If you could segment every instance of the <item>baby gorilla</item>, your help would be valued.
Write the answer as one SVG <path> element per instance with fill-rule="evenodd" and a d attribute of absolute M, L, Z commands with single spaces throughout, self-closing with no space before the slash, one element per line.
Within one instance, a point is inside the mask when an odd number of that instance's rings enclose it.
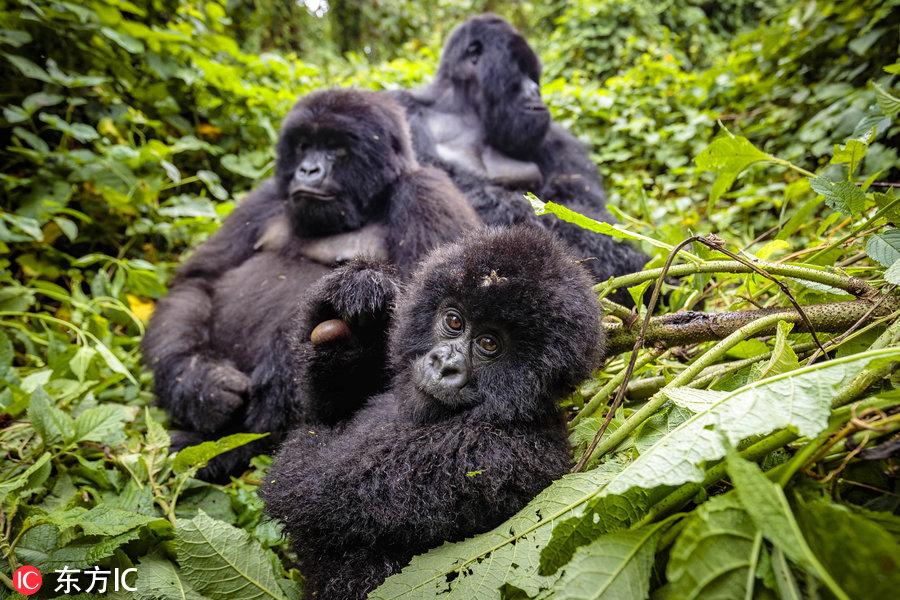
<path fill-rule="evenodd" d="M 307 582 L 308 598 L 360 599 L 414 556 L 447 540 L 458 540 L 495 527 L 516 512 L 571 465 L 566 429 L 556 402 L 594 369 L 604 353 L 600 314 L 588 274 L 550 233 L 532 228 L 516 227 L 504 230 L 482 230 L 431 253 L 398 299 L 391 330 L 393 385 L 389 392 L 369 398 L 353 416 L 329 427 L 313 411 L 345 399 L 328 396 L 306 398 L 307 423 L 292 434 L 281 449 L 261 491 L 269 513 L 285 522 Z M 358 286 L 367 279 L 374 282 L 374 296 L 383 293 L 384 277 L 369 264 L 358 262 L 328 276 L 326 305 L 346 278 Z M 294 352 L 321 352 L 329 345 L 297 341 Z M 313 319 L 308 320 L 297 338 L 307 339 Z"/>

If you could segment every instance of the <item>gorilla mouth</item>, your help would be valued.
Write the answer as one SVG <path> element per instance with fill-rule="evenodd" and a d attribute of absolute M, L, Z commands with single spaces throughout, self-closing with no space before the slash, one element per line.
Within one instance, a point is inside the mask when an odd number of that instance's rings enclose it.
<path fill-rule="evenodd" d="M 533 104 L 528 104 L 524 106 L 524 111 L 529 112 L 547 112 L 548 110 L 546 106 L 542 103 L 531 103 Z"/>
<path fill-rule="evenodd" d="M 298 187 L 291 191 L 291 199 L 296 202 L 306 200 L 320 201 L 325 202 L 332 201 L 336 198 L 335 194 L 312 188 Z"/>

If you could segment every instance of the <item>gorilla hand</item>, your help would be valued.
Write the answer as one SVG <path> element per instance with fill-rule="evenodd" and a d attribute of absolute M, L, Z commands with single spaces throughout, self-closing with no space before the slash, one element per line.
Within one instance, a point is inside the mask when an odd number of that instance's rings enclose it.
<path fill-rule="evenodd" d="M 198 371 L 203 373 L 198 389 L 197 415 L 191 420 L 198 430 L 205 433 L 211 433 L 220 429 L 244 406 L 245 398 L 251 380 L 246 374 L 225 362 L 208 362 Z"/>
<path fill-rule="evenodd" d="M 353 334 L 366 338 L 382 333 L 400 287 L 392 271 L 380 264 L 362 259 L 357 259 L 325 276 L 311 291 L 311 309 L 308 325 L 313 326 L 309 337 L 315 347 L 348 338 Z"/>

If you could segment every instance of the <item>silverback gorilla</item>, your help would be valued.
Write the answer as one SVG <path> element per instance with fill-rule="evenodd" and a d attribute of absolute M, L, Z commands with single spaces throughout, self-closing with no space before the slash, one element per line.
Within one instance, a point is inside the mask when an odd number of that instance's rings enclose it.
<path fill-rule="evenodd" d="M 506 21 L 492 13 L 470 18 L 452 32 L 444 48 L 435 81 L 420 89 L 395 92 L 395 97 L 406 107 L 418 159 L 446 170 L 488 225 L 528 222 L 548 227 L 564 239 L 597 280 L 640 270 L 649 258 L 629 245 L 555 219 L 538 219 L 522 195 L 529 190 L 544 200 L 558 202 L 598 220 L 615 222 L 605 207 L 606 197 L 600 176 L 582 144 L 552 120 L 540 96 L 540 60 L 522 36 Z M 616 295 L 617 300 L 632 304 L 626 291 Z"/>
<path fill-rule="evenodd" d="M 177 272 L 168 295 L 159 302 L 143 343 L 145 362 L 154 372 L 157 401 L 168 410 L 175 425 L 184 429 L 176 443 L 191 443 L 238 431 L 275 432 L 273 442 L 288 426 L 292 415 L 290 381 L 274 391 L 268 381 L 253 382 L 253 371 L 281 325 L 288 321 L 310 286 L 342 263 L 361 255 L 388 261 L 403 275 L 409 274 L 422 256 L 438 244 L 453 239 L 481 222 L 445 174 L 431 167 L 420 167 L 414 157 L 402 109 L 385 96 L 351 89 L 316 92 L 300 100 L 286 117 L 278 140 L 276 174 L 244 198 L 217 233 L 199 247 Z M 267 444 L 262 443 L 227 455 L 203 475 L 209 478 L 222 478 L 255 453 L 266 450 Z M 367 392 L 376 392 L 382 378 L 359 376 L 354 383 Z M 351 334 L 348 342 L 377 353 L 380 340 L 360 340 Z M 381 332 L 381 346 L 386 345 L 386 332 Z M 264 393 L 253 392 L 257 384 Z"/>
<path fill-rule="evenodd" d="M 566 428 L 556 402 L 597 366 L 604 349 L 599 310 L 588 274 L 559 242 L 542 229 L 519 227 L 482 230 L 433 252 L 400 295 L 391 325 L 390 350 L 394 379 L 390 391 L 368 399 L 331 396 L 329 387 L 306 386 L 304 406 L 321 408 L 335 402 L 363 406 L 351 417 L 333 425 L 323 423 L 313 409 L 280 449 L 261 491 L 269 514 L 284 521 L 305 576 L 308 599 L 360 599 L 414 556 L 447 540 L 459 540 L 499 525 L 570 467 L 570 456 Z M 319 301 L 312 295 L 312 306 L 327 304 L 336 295 L 380 294 L 385 283 L 373 265 L 357 262 L 326 276 Z M 310 343 L 308 325 L 319 318 L 311 315 L 295 337 L 291 354 L 316 353 L 328 345 Z M 370 293 L 358 287 L 366 279 L 374 282 Z"/>

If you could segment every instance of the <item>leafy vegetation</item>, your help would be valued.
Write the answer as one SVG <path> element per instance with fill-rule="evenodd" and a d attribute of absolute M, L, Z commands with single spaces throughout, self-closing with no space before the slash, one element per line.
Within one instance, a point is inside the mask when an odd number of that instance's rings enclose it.
<path fill-rule="evenodd" d="M 691 235 L 715 233 L 681 249 L 669 270 L 682 284 L 666 283 L 663 315 L 649 318 L 632 370 L 627 367 L 645 318 L 605 300 L 615 357 L 565 402 L 580 470 L 558 481 L 497 530 L 425 553 L 372 594 L 376 598 L 510 598 L 779 597 L 884 598 L 900 584 L 897 461 L 900 402 L 894 383 L 900 343 L 898 185 L 900 5 L 894 0 L 671 2 L 589 0 L 577 3 L 436 2 L 427 12 L 411 1 L 379 2 L 354 11 L 354 3 L 300 4 L 253 0 L 83 0 L 4 3 L 0 19 L 1 132 L 0 304 L 0 581 L 24 563 L 47 572 L 64 567 L 138 568 L 137 598 L 299 598 L 303 586 L 277 525 L 264 519 L 255 490 L 269 461 L 259 457 L 244 476 L 223 487 L 201 483 L 192 477 L 212 456 L 253 439 L 244 434 L 170 454 L 164 414 L 151 404 L 149 375 L 140 369 L 138 342 L 178 258 L 214 230 L 243 193 L 271 172 L 277 125 L 298 95 L 328 85 L 395 88 L 428 81 L 449 26 L 489 4 L 529 33 L 546 64 L 543 89 L 554 116 L 586 141 L 606 178 L 619 227 L 591 223 L 544 198 L 532 200 L 538 211 L 641 243 L 656 258 L 646 271 L 598 285 L 599 295 L 627 285 L 637 299 L 658 279 L 671 252 Z M 723 314 L 744 311 L 707 337 L 672 327 L 664 313 L 698 308 Z M 626 403 L 614 401 L 624 384 Z"/>

